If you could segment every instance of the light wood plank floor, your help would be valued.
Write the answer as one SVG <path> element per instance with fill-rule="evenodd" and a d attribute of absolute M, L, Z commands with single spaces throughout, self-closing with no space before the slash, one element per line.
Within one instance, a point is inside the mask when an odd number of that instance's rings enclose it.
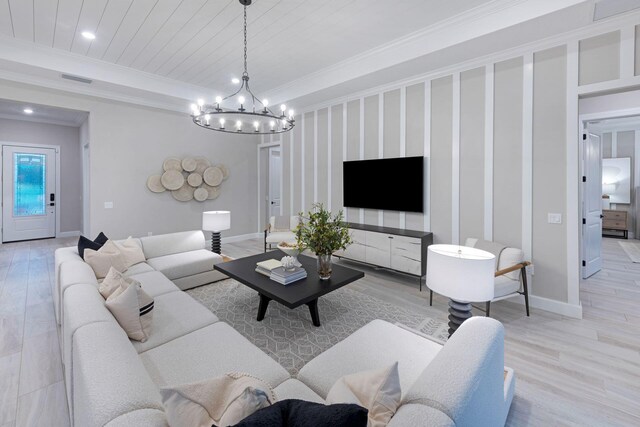
<path fill-rule="evenodd" d="M 522 305 L 507 301 L 492 304 L 492 317 L 502 321 L 506 328 L 505 363 L 516 370 L 516 394 L 507 423 L 511 426 L 640 426 L 640 265 L 630 261 L 615 239 L 605 239 L 603 243 L 604 269 L 581 284 L 581 297 L 585 319 L 577 320 L 533 309 L 531 318 L 527 318 Z M 0 427 L 15 426 L 65 426 L 69 424 L 51 294 L 53 282 L 53 252 L 58 247 L 74 245 L 76 239 L 52 239 L 0 245 Z M 419 292 L 417 280 L 388 272 L 360 266 L 367 276 L 350 287 L 422 313 L 426 316 L 446 320 L 446 299 L 436 296 L 433 307 L 428 307 L 428 291 Z M 233 258 L 259 253 L 262 245 L 260 239 L 224 245 L 224 251 Z"/>

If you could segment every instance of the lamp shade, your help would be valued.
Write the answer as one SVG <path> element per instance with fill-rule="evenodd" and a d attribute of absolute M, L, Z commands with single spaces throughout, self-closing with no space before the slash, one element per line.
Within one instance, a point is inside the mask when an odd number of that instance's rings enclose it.
<path fill-rule="evenodd" d="M 230 211 L 208 211 L 204 212 L 203 211 L 202 229 L 206 231 L 218 232 L 230 229 Z"/>
<path fill-rule="evenodd" d="M 494 294 L 495 256 L 488 252 L 474 248 L 455 245 L 430 245 L 428 249 L 427 268 L 427 275 L 426 279 L 428 287 L 435 292 L 461 302 L 483 302 L 493 300 Z"/>

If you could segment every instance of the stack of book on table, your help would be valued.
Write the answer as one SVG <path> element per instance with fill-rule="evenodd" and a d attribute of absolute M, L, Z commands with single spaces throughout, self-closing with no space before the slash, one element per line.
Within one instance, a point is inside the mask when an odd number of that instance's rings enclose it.
<path fill-rule="evenodd" d="M 255 271 L 264 275 L 269 276 L 271 275 L 271 271 L 275 268 L 282 267 L 282 263 L 278 260 L 274 259 L 270 259 L 268 260 L 262 261 L 257 263 Z"/>
<path fill-rule="evenodd" d="M 270 278 L 275 281 L 284 285 L 288 285 L 289 284 L 303 279 L 307 277 L 307 271 L 300 267 L 295 267 L 292 269 L 288 270 L 283 267 L 278 267 L 271 270 Z"/>
<path fill-rule="evenodd" d="M 257 263 L 255 271 L 266 276 L 275 281 L 284 285 L 288 285 L 289 284 L 307 277 L 307 273 L 302 267 L 295 267 L 294 269 L 290 270 L 285 269 L 280 261 L 273 259 L 268 260 Z"/>

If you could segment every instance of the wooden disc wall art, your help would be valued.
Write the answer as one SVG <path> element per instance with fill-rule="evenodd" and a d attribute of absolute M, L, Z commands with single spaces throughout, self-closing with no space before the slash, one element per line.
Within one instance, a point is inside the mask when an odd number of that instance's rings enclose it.
<path fill-rule="evenodd" d="M 229 168 L 223 164 L 214 164 L 204 157 L 187 157 L 183 159 L 171 157 L 165 160 L 162 165 L 162 170 L 160 174 L 154 174 L 148 177 L 146 185 L 149 190 L 154 193 L 170 192 L 174 199 L 183 202 L 195 200 L 199 202 L 216 199 L 220 194 L 222 183 L 229 178 Z"/>

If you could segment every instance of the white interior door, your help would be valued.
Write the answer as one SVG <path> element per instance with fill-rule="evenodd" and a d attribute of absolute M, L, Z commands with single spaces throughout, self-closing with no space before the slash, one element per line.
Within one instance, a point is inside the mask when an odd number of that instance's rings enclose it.
<path fill-rule="evenodd" d="M 602 152 L 600 135 L 587 131 L 587 137 L 584 141 L 583 164 L 583 175 L 587 178 L 583 185 L 583 228 L 582 251 L 583 257 L 582 268 L 583 278 L 587 278 L 601 270 L 602 264 L 601 252 L 602 236 Z"/>
<path fill-rule="evenodd" d="M 2 147 L 3 169 L 2 175 L 3 185 L 2 201 L 3 225 L 2 238 L 3 242 L 55 237 L 56 227 L 56 211 L 55 207 L 56 199 L 56 156 L 55 149 L 23 147 L 6 145 Z"/>
<path fill-rule="evenodd" d="M 275 147 L 269 149 L 269 208 L 270 216 L 277 216 L 281 215 L 281 177 L 282 173 L 281 152 L 279 147 Z"/>

